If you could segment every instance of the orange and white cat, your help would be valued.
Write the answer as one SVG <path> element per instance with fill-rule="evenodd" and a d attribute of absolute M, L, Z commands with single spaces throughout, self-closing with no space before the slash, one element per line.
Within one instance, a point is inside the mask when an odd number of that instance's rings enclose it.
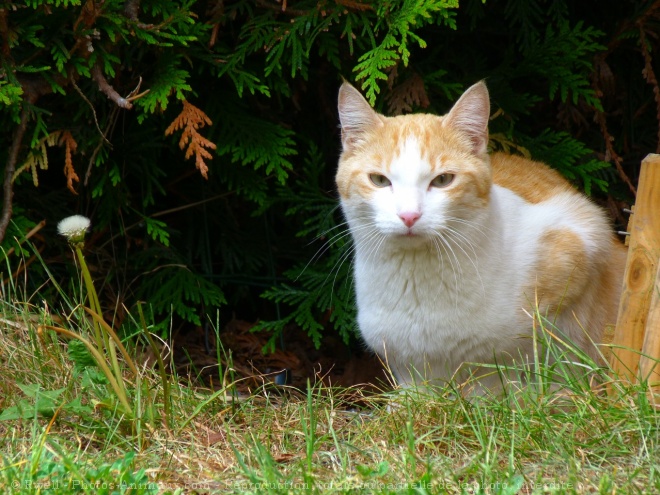
<path fill-rule="evenodd" d="M 354 87 L 344 82 L 338 96 L 343 148 L 336 177 L 341 203 L 354 243 L 354 269 L 359 328 L 366 343 L 388 363 L 399 383 L 406 385 L 418 380 L 443 382 L 452 378 L 463 363 L 506 363 L 533 360 L 532 313 L 537 306 L 574 343 L 593 356 L 606 324 L 615 324 L 626 253 L 614 236 L 607 216 L 558 173 L 541 163 L 505 154 L 487 152 L 490 105 L 487 87 L 482 81 L 467 90 L 446 116 L 419 114 L 389 117 L 376 113 Z M 497 377 L 484 378 L 482 386 L 493 387 L 501 380 Z"/>

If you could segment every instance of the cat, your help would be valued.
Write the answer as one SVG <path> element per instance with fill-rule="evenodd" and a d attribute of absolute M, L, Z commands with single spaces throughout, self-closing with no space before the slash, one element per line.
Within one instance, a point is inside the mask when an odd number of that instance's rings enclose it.
<path fill-rule="evenodd" d="M 615 324 L 627 251 L 615 237 L 606 214 L 553 169 L 544 164 L 513 155 L 488 152 L 489 93 L 483 81 L 467 89 L 446 115 L 416 114 L 388 117 L 375 112 L 357 89 L 346 82 L 340 88 L 338 102 L 342 147 L 336 177 L 340 201 L 354 244 L 354 273 L 359 330 L 366 344 L 388 364 L 399 384 L 405 387 L 418 382 L 443 384 L 453 378 L 463 380 L 480 368 L 468 369 L 463 363 L 491 363 L 534 362 L 533 315 L 537 307 L 574 344 L 596 360 L 600 354 L 594 343 L 599 343 L 606 325 Z M 488 390 L 499 387 L 501 378 L 484 367 L 476 386 Z"/>

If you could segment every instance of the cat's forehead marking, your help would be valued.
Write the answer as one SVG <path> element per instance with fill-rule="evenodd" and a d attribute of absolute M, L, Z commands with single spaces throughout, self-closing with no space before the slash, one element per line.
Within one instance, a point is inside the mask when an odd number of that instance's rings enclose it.
<path fill-rule="evenodd" d="M 389 171 L 393 179 L 403 181 L 414 181 L 420 177 L 428 175 L 432 167 L 423 153 L 418 137 L 411 134 L 401 136 L 397 147 L 392 156 L 389 166 Z"/>
<path fill-rule="evenodd" d="M 404 166 L 409 163 L 418 162 L 421 158 L 421 152 L 419 143 L 416 137 L 411 135 L 402 137 L 402 142 L 400 142 L 397 152 L 393 158 L 392 166 Z"/>

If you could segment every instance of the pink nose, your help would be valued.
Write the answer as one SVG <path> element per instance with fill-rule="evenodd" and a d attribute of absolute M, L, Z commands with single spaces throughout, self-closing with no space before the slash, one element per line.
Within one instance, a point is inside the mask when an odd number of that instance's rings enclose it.
<path fill-rule="evenodd" d="M 398 215 L 406 226 L 406 227 L 411 228 L 417 221 L 421 216 L 421 213 L 417 212 L 403 212 Z"/>

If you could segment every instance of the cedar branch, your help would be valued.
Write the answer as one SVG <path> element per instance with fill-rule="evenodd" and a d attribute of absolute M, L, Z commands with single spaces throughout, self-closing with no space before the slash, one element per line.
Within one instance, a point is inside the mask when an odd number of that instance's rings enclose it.
<path fill-rule="evenodd" d="M 70 131 L 66 130 L 61 133 L 58 145 L 65 145 L 65 164 L 64 171 L 67 181 L 67 188 L 74 194 L 78 195 L 73 185 L 73 182 L 79 183 L 80 181 L 73 165 L 72 154 L 76 152 L 78 146 Z"/>
<path fill-rule="evenodd" d="M 91 109 L 95 124 L 96 127 L 103 140 L 110 146 L 112 146 L 101 129 L 100 128 L 96 112 L 92 104 L 75 82 L 74 78 L 70 78 L 71 84 L 81 97 L 88 105 Z"/>
<path fill-rule="evenodd" d="M 351 10 L 360 11 L 375 10 L 373 6 L 369 4 L 365 4 L 358 1 L 352 0 L 335 0 L 336 3 L 345 7 Z"/>
<path fill-rule="evenodd" d="M 12 215 L 13 187 L 13 177 L 15 170 L 19 152 L 27 126 L 29 114 L 28 105 L 24 104 L 20 118 L 20 122 L 14 134 L 11 147 L 8 154 L 8 158 L 5 169 L 5 174 L 3 188 L 3 195 L 2 214 L 0 218 L 0 243 L 3 241 Z"/>
<path fill-rule="evenodd" d="M 183 129 L 181 137 L 179 141 L 179 146 L 181 150 L 188 146 L 185 156 L 188 160 L 194 153 L 196 166 L 204 178 L 208 180 L 208 167 L 204 160 L 207 159 L 212 159 L 212 155 L 204 148 L 215 149 L 217 145 L 199 134 L 198 129 L 207 125 L 212 125 L 212 121 L 202 110 L 183 99 L 182 101 L 183 107 L 182 111 L 168 127 L 165 131 L 165 135 L 170 135 L 179 129 Z"/>
<path fill-rule="evenodd" d="M 100 90 L 120 108 L 131 109 L 133 106 L 131 102 L 121 96 L 108 82 L 102 72 L 98 64 L 93 66 L 91 71 L 92 77 L 98 85 Z"/>
<path fill-rule="evenodd" d="M 141 0 L 126 0 L 124 7 L 124 14 L 126 18 L 135 23 L 138 28 L 146 30 L 150 30 L 159 29 L 162 24 L 157 26 L 140 22 L 139 17 L 140 6 Z"/>
<path fill-rule="evenodd" d="M 635 20 L 626 20 L 620 23 L 618 28 L 608 44 L 605 51 L 598 55 L 603 63 L 607 57 L 616 51 L 618 47 L 625 38 L 622 34 L 636 27 L 640 30 L 640 42 L 644 34 L 642 27 L 646 21 L 658 16 L 658 12 L 660 12 L 660 0 L 656 0 Z M 607 119 L 605 113 L 601 111 L 595 110 L 595 119 L 599 126 L 604 140 L 607 154 L 614 163 L 617 171 L 620 177 L 636 197 L 636 189 L 623 169 L 622 163 L 622 159 L 616 152 L 612 143 L 614 138 L 609 132 L 607 126 Z M 599 83 L 599 75 L 597 70 L 592 73 L 592 86 L 600 100 L 603 93 Z M 660 95 L 657 83 L 654 88 L 655 98 L 658 108 L 658 117 L 660 125 Z M 660 151 L 660 128 L 658 133 L 659 139 L 658 148 Z M 642 42 L 642 50 L 645 49 L 644 42 Z M 645 56 L 645 67 L 648 62 Z M 647 82 L 651 83 L 647 77 Z"/>
<path fill-rule="evenodd" d="M 275 5 L 268 2 L 264 0 L 257 0 L 257 5 L 264 8 L 277 12 L 281 12 L 288 15 L 295 16 L 306 16 L 309 12 L 305 10 L 287 8 L 286 3 L 282 6 Z"/>

